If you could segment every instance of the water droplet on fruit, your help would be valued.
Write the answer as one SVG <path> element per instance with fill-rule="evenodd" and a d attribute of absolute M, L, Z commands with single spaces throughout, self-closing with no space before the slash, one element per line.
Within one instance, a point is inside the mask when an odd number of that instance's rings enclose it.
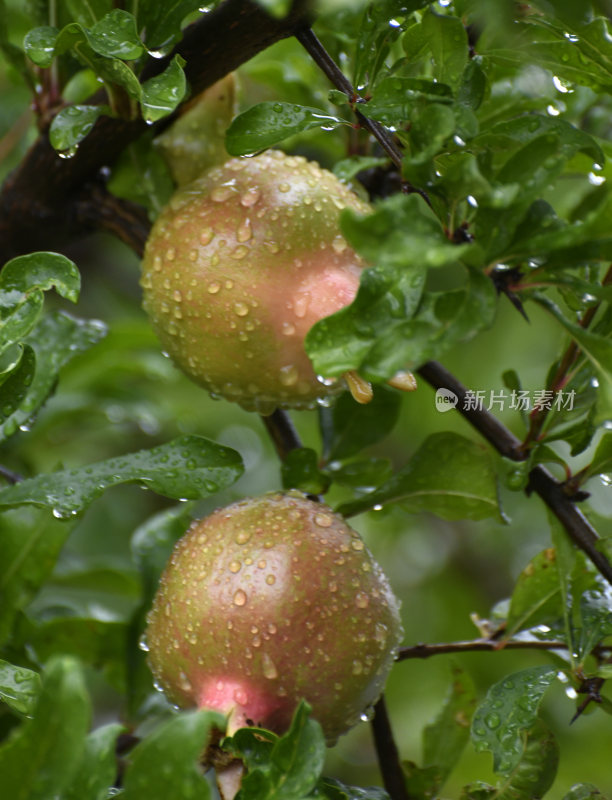
<path fill-rule="evenodd" d="M 278 243 L 273 241 L 266 241 L 265 240 L 264 245 L 272 254 L 278 254 L 280 251 L 280 247 Z"/>
<path fill-rule="evenodd" d="M 371 722 L 374 717 L 374 707 L 367 707 L 360 715 L 360 720 L 364 722 Z"/>
<path fill-rule="evenodd" d="M 166 256 L 166 260 L 171 261 L 175 259 L 176 255 L 176 251 L 174 247 L 171 247 L 167 249 L 165 256 Z"/>
<path fill-rule="evenodd" d="M 145 652 L 149 652 L 150 648 L 147 641 L 146 634 L 143 633 L 140 638 L 138 642 L 138 645 L 139 649 Z"/>
<path fill-rule="evenodd" d="M 276 581 L 276 579 L 274 575 L 273 574 L 269 574 L 266 578 L 266 584 L 270 585 L 274 585 L 274 584 Z"/>
<path fill-rule="evenodd" d="M 296 384 L 298 380 L 299 376 L 297 368 L 293 365 L 288 365 L 281 368 L 279 372 L 279 377 L 280 383 L 284 386 L 292 386 Z"/>
<path fill-rule="evenodd" d="M 362 551 L 364 548 L 364 544 L 362 540 L 358 538 L 354 538 L 351 542 L 351 546 L 353 550 L 358 551 Z"/>
<path fill-rule="evenodd" d="M 212 282 L 208 285 L 207 289 L 208 293 L 212 294 L 216 294 L 220 291 L 221 287 L 220 283 L 216 282 Z"/>
<path fill-rule="evenodd" d="M 201 244 L 205 246 L 210 243 L 214 235 L 214 231 L 209 226 L 201 231 L 199 239 Z"/>
<path fill-rule="evenodd" d="M 238 228 L 236 237 L 238 242 L 245 242 L 250 240 L 252 236 L 252 229 L 250 219 L 247 218 Z"/>
<path fill-rule="evenodd" d="M 181 302 L 182 300 L 182 294 L 180 290 L 175 290 L 173 293 L 173 298 L 175 302 Z"/>
<path fill-rule="evenodd" d="M 239 245 L 231 252 L 231 257 L 236 260 L 241 260 L 247 256 L 249 251 L 248 247 L 245 245 Z"/>
<path fill-rule="evenodd" d="M 250 539 L 252 535 L 251 531 L 247 529 L 239 531 L 237 535 L 235 540 L 237 544 L 242 545 L 247 543 Z"/>
<path fill-rule="evenodd" d="M 367 608 L 369 604 L 369 596 L 363 592 L 358 592 L 355 598 L 355 603 L 358 608 Z"/>
<path fill-rule="evenodd" d="M 288 183 L 284 182 L 283 182 L 278 185 L 278 190 L 283 193 L 285 193 L 289 192 L 291 187 Z"/>
<path fill-rule="evenodd" d="M 233 597 L 233 602 L 235 606 L 242 607 L 246 605 L 247 599 L 247 595 L 242 589 L 238 589 L 235 593 Z"/>
<path fill-rule="evenodd" d="M 316 525 L 323 528 L 327 528 L 331 526 L 333 522 L 333 518 L 329 514 L 319 513 L 315 515 L 314 520 Z"/>
<path fill-rule="evenodd" d="M 260 197 L 260 192 L 259 188 L 255 187 L 251 187 L 244 192 L 241 197 L 240 200 L 241 205 L 246 208 L 249 208 L 256 204 Z"/>
<path fill-rule="evenodd" d="M 348 245 L 346 241 L 343 236 L 337 235 L 332 242 L 332 247 L 335 253 L 339 254 L 345 251 Z"/>
<path fill-rule="evenodd" d="M 275 680 L 278 676 L 278 671 L 276 666 L 271 658 L 267 653 L 263 653 L 262 658 L 262 669 L 264 677 L 269 680 Z"/>
<path fill-rule="evenodd" d="M 192 689 L 192 685 L 185 673 L 181 671 L 179 675 L 179 688 L 186 692 L 190 692 Z"/>
<path fill-rule="evenodd" d="M 290 323 L 286 322 L 284 322 L 282 328 L 282 334 L 285 336 L 291 336 L 295 334 L 296 333 L 296 329 L 294 325 Z"/>
<path fill-rule="evenodd" d="M 246 705 L 248 701 L 248 696 L 245 690 L 241 688 L 238 688 L 234 690 L 233 696 L 235 701 L 240 705 Z"/>
<path fill-rule="evenodd" d="M 236 190 L 234 186 L 230 184 L 224 184 L 213 189 L 210 194 L 210 198 L 215 202 L 224 202 L 229 199 L 232 195 L 236 193 Z"/>
<path fill-rule="evenodd" d="M 241 317 L 248 315 L 249 309 L 247 305 L 243 302 L 238 302 L 234 304 L 234 310 L 237 315 Z"/>
<path fill-rule="evenodd" d="M 162 260 L 160 256 L 155 256 L 153 262 L 153 268 L 155 272 L 160 272 L 162 269 Z"/>
<path fill-rule="evenodd" d="M 229 564 L 229 568 L 230 572 L 235 573 L 237 573 L 241 568 L 241 562 L 239 561 L 234 560 Z"/>
<path fill-rule="evenodd" d="M 358 675 L 362 674 L 363 670 L 363 665 L 361 661 L 357 659 L 355 659 L 352 663 L 352 674 L 357 675 Z"/>
<path fill-rule="evenodd" d="M 304 318 L 306 314 L 309 305 L 310 299 L 310 293 L 304 293 L 297 296 L 294 301 L 294 311 L 295 315 L 299 318 Z"/>

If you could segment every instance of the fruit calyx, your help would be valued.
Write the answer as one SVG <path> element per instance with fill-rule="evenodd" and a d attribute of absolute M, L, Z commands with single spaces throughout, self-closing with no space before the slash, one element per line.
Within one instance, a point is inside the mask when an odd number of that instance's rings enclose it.
<path fill-rule="evenodd" d="M 147 622 L 148 660 L 156 679 L 171 701 L 182 707 L 212 708 L 228 715 L 229 731 L 252 724 L 281 733 L 288 729 L 295 707 L 305 698 L 330 743 L 359 721 L 380 695 L 402 635 L 397 602 L 382 571 L 357 533 L 325 505 L 311 501 L 300 493 L 290 491 L 237 502 L 195 523 L 178 543 L 164 574 Z"/>

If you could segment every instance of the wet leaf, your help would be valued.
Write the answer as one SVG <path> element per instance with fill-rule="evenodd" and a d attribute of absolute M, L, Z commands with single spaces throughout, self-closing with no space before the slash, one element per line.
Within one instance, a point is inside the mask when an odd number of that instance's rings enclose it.
<path fill-rule="evenodd" d="M 39 673 L 29 669 L 14 665 L 0 658 L 0 700 L 18 713 L 27 716 L 32 716 L 40 695 L 41 683 Z"/>

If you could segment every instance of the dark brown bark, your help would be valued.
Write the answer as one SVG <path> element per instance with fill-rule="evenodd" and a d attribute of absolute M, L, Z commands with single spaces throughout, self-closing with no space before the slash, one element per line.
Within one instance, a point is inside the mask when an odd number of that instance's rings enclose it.
<path fill-rule="evenodd" d="M 60 249 L 73 238 L 100 227 L 108 229 L 109 221 L 93 214 L 91 205 L 85 211 L 81 208 L 87 193 L 80 190 L 87 184 L 99 180 L 100 169 L 112 165 L 126 145 L 135 140 L 148 129 L 143 119 L 129 120 L 102 116 L 71 159 L 61 159 L 49 143 L 47 133 L 43 131 L 19 166 L 6 181 L 0 193 L 0 257 L 3 262 L 15 255 L 39 249 Z M 189 27 L 175 51 L 187 59 L 185 70 L 192 92 L 197 94 L 275 42 L 287 37 L 309 22 L 308 0 L 296 0 L 288 16 L 280 20 L 270 17 L 256 4 L 247 0 L 227 0 L 216 9 Z M 168 59 L 151 59 L 144 69 L 143 80 L 163 70 Z M 120 238 L 129 239 L 130 234 L 119 231 Z M 162 120 L 157 125 L 160 129 L 166 123 Z"/>

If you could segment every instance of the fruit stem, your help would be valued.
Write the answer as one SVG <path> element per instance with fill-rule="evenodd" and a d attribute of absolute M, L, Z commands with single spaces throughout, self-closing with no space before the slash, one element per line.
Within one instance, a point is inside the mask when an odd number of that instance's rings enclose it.
<path fill-rule="evenodd" d="M 277 408 L 272 414 L 264 416 L 262 414 L 262 419 L 271 437 L 280 460 L 284 461 L 289 452 L 302 447 L 302 443 L 289 415 L 282 410 Z"/>

